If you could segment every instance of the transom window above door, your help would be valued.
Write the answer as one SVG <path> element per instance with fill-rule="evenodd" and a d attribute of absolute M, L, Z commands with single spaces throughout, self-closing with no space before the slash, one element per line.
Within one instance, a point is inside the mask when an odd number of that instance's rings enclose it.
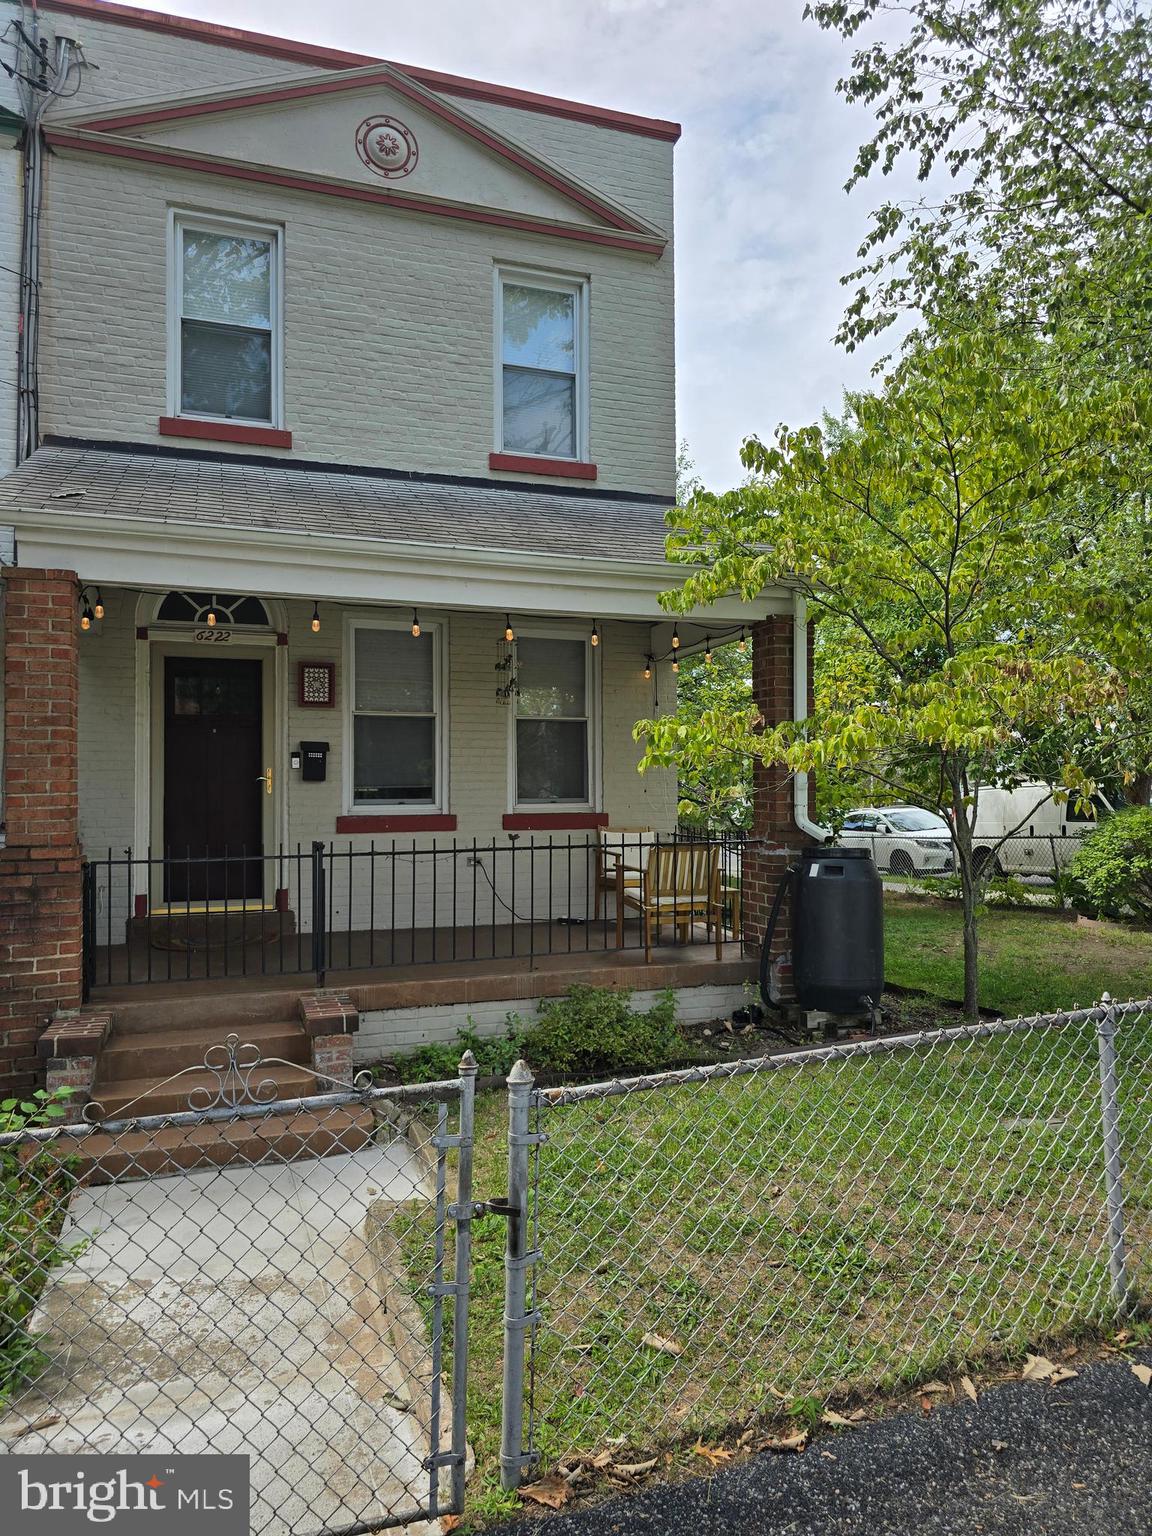
<path fill-rule="evenodd" d="M 265 605 L 257 597 L 235 594 L 174 591 L 169 593 L 159 602 L 154 621 L 199 624 L 215 623 L 225 627 L 269 627 L 270 621 Z"/>
<path fill-rule="evenodd" d="M 171 247 L 171 327 L 169 349 L 169 392 L 173 415 L 279 426 L 280 410 L 281 329 L 280 232 L 276 229 L 174 214 Z"/>
<path fill-rule="evenodd" d="M 587 381 L 586 376 L 586 283 L 506 271 L 497 274 L 497 327 L 498 349 L 496 447 L 501 452 L 575 460 L 586 458 Z"/>

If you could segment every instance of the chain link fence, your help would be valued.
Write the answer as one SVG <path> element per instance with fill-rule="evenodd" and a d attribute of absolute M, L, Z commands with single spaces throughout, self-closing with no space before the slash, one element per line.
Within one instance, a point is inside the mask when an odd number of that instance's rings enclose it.
<path fill-rule="evenodd" d="M 465 1472 L 463 1408 L 468 1270 L 467 1230 L 459 1234 L 449 1206 L 450 1182 L 467 1193 L 474 1063 L 463 1062 L 461 1079 L 412 1089 L 360 1089 L 276 1102 L 253 1048 L 232 1047 L 210 1089 L 193 1089 L 188 1112 L 123 1121 L 15 1131 L 0 1137 L 0 1451 L 9 1454 L 243 1453 L 250 1459 L 252 1536 L 354 1533 L 407 1524 L 461 1507 Z"/>
<path fill-rule="evenodd" d="M 506 1421 L 503 1466 L 506 1487 L 534 1460 L 626 1443 L 639 1454 L 803 1409 L 805 1398 L 837 1405 L 1104 1325 L 1152 1298 L 1152 1003 L 1141 1002 L 865 1042 L 584 1087 L 534 1090 L 530 1081 L 512 1082 L 512 1129 L 524 1142 L 526 1284 L 510 1295 L 507 1351 L 523 1333 L 530 1337 L 525 1431 Z"/>

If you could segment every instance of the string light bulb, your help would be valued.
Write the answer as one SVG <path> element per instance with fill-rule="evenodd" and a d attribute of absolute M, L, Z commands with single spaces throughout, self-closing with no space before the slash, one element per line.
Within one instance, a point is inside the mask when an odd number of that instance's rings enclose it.
<path fill-rule="evenodd" d="M 509 614 L 506 614 L 506 625 L 504 635 L 505 642 L 510 644 L 514 642 L 515 638 L 515 634 L 511 622 Z"/>
<path fill-rule="evenodd" d="M 599 645 L 600 639 L 597 625 L 594 620 L 590 640 L 591 645 L 595 647 Z"/>
<path fill-rule="evenodd" d="M 419 621 L 418 612 L 414 609 L 411 628 L 411 633 L 414 638 L 419 638 L 421 631 L 421 627 Z"/>
<path fill-rule="evenodd" d="M 644 677 L 648 681 L 652 676 L 652 669 L 653 657 L 649 655 L 645 658 Z"/>
<path fill-rule="evenodd" d="M 91 608 L 86 601 L 81 617 L 80 624 L 82 630 L 87 631 L 91 628 L 92 621 L 94 616 Z"/>
<path fill-rule="evenodd" d="M 706 647 L 704 655 L 705 663 L 710 666 L 713 661 L 713 655 L 710 636 L 706 636 Z"/>
<path fill-rule="evenodd" d="M 678 657 L 674 657 L 672 663 L 672 670 L 674 674 L 678 674 L 680 670 L 680 663 Z"/>
<path fill-rule="evenodd" d="M 744 630 L 742 627 L 737 647 L 738 651 L 743 654 L 747 649 L 747 643 Z"/>
<path fill-rule="evenodd" d="M 98 588 L 94 612 L 94 616 L 96 620 L 103 620 L 105 613 L 105 609 L 102 598 L 102 594 Z"/>
<path fill-rule="evenodd" d="M 678 632 L 678 626 L 674 625 L 674 627 L 671 642 L 672 650 L 679 650 L 681 642 Z"/>
<path fill-rule="evenodd" d="M 314 601 L 314 609 L 310 625 L 312 633 L 319 633 L 321 626 L 321 622 L 318 607 L 318 601 Z"/>

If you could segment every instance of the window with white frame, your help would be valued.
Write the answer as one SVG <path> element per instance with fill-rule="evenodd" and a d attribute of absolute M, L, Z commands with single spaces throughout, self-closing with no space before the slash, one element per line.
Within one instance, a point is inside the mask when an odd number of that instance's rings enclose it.
<path fill-rule="evenodd" d="M 497 382 L 497 449 L 504 452 L 578 460 L 586 456 L 586 286 L 581 282 L 504 271 L 498 274 L 497 291 L 499 362 Z"/>
<path fill-rule="evenodd" d="M 591 742 L 591 659 L 589 646 L 583 638 L 520 635 L 517 640 L 517 683 L 514 750 L 515 802 L 520 805 L 558 804 L 588 806 L 592 799 Z"/>
<path fill-rule="evenodd" d="M 173 414 L 278 425 L 280 385 L 280 233 L 272 228 L 174 215 L 172 229 L 172 314 L 170 390 Z"/>
<path fill-rule="evenodd" d="M 436 808 L 441 804 L 441 783 L 440 626 L 425 624 L 416 638 L 407 626 L 375 622 L 351 627 L 351 806 L 412 805 Z"/>

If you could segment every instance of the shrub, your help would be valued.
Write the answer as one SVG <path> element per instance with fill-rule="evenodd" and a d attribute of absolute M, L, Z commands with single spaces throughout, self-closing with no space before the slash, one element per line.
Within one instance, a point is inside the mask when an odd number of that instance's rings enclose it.
<path fill-rule="evenodd" d="M 1086 836 L 1066 871 L 1063 888 L 1077 911 L 1089 916 L 1134 917 L 1152 923 L 1152 807 L 1130 807 L 1110 815 Z"/>
<path fill-rule="evenodd" d="M 504 1036 L 480 1037 L 471 1029 L 460 1030 L 454 1041 L 429 1044 L 397 1058 L 393 1064 L 402 1082 L 413 1083 L 444 1081 L 457 1077 L 459 1061 L 466 1050 L 471 1050 L 477 1061 L 479 1076 L 506 1075 L 523 1051 L 523 1032 L 518 1014 L 508 1014 Z"/>
<path fill-rule="evenodd" d="M 523 1041 L 526 1057 L 535 1069 L 570 1074 L 616 1072 L 663 1067 L 682 1053 L 684 1043 L 676 1024 L 675 994 L 666 990 L 649 1010 L 639 1013 L 631 1011 L 631 992 L 575 986 L 563 997 L 542 1002 L 539 1022 L 529 1029 Z"/>
<path fill-rule="evenodd" d="M 70 1246 L 59 1243 L 59 1236 L 74 1180 L 66 1162 L 54 1146 L 35 1151 L 19 1144 L 0 1149 L 0 1404 L 34 1369 L 40 1357 L 35 1340 L 24 1327 L 54 1266 L 77 1256 L 86 1245 L 86 1239 Z M 51 1123 L 65 1114 L 61 1101 L 72 1090 L 62 1090 L 53 1096 L 39 1089 L 26 1100 L 8 1099 L 0 1102 L 0 1132 L 14 1132 Z"/>

